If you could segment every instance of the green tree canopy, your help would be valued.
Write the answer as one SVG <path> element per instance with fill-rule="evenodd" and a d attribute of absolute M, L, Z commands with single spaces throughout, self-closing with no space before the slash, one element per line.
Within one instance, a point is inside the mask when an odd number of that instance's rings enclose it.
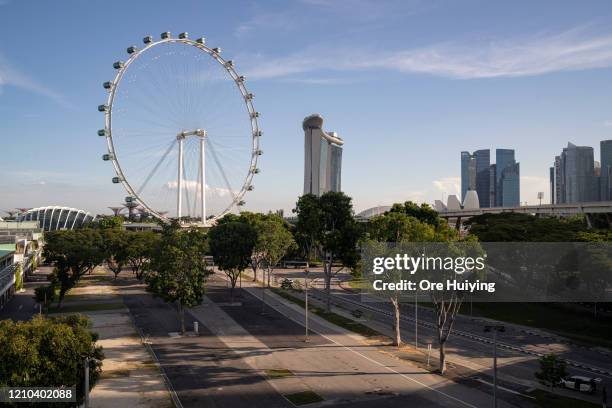
<path fill-rule="evenodd" d="M 160 244 L 160 239 L 161 235 L 152 231 L 129 231 L 127 235 L 126 261 L 132 271 L 139 280 L 143 279 L 147 264 Z"/>
<path fill-rule="evenodd" d="M 60 305 L 66 293 L 73 288 L 83 275 L 90 272 L 104 261 L 105 257 L 105 251 L 102 236 L 99 230 L 93 229 L 78 229 L 74 230 L 51 231 L 45 234 L 45 239 L 46 243 L 43 251 L 43 255 L 47 262 L 51 263 L 56 267 L 51 279 L 60 287 Z"/>
<path fill-rule="evenodd" d="M 176 303 L 179 316 L 181 333 L 185 333 L 184 307 L 193 307 L 201 303 L 204 292 L 204 280 L 207 272 L 205 262 L 206 238 L 203 232 L 197 229 L 181 230 L 177 223 L 173 223 L 164 227 L 157 249 L 152 252 L 146 276 L 147 290 L 167 302 L 172 302 Z"/>
<path fill-rule="evenodd" d="M 242 271 L 250 265 L 253 251 L 257 242 L 257 233 L 254 227 L 247 223 L 239 221 L 229 221 L 217 225 L 211 228 L 208 234 L 209 246 L 216 265 L 227 275 L 231 283 L 231 296 L 233 301 L 233 294 L 236 283 Z"/>
<path fill-rule="evenodd" d="M 96 359 L 90 361 L 90 377 L 89 382 L 91 389 L 96 384 L 101 372 L 102 348 L 96 346 L 97 334 L 90 331 L 88 319 L 81 315 L 46 318 L 38 316 L 27 322 L 14 322 L 10 319 L 0 321 L 0 361 L 9 363 L 0 365 L 0 386 L 25 387 L 46 386 L 53 387 L 77 387 L 77 403 L 81 404 L 84 397 L 83 381 L 85 357 Z"/>
<path fill-rule="evenodd" d="M 465 223 L 471 235 L 476 235 L 481 242 L 572 242 L 578 240 L 578 233 L 587 230 L 583 220 L 575 218 L 537 217 L 529 214 L 509 213 L 500 214 L 484 214 L 473 217 Z"/>
<path fill-rule="evenodd" d="M 299 198 L 293 211 L 297 214 L 296 237 L 299 244 L 303 249 L 305 257 L 315 256 L 323 261 L 326 293 L 327 293 L 327 309 L 329 312 L 331 306 L 330 301 L 331 279 L 345 267 L 353 269 L 358 265 L 360 256 L 356 245 L 363 235 L 363 230 L 355 221 L 353 215 L 352 199 L 341 192 L 327 192 L 319 197 L 311 194 L 304 195 Z M 334 271 L 332 267 L 336 263 L 341 263 L 341 267 Z"/>

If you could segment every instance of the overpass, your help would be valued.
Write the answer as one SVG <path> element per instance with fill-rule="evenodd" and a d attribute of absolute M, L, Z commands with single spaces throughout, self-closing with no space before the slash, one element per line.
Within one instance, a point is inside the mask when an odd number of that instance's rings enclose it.
<path fill-rule="evenodd" d="M 497 207 L 487 208 L 447 210 L 438 211 L 439 216 L 450 221 L 452 219 L 456 220 L 456 226 L 459 227 L 462 221 L 478 215 L 487 214 L 514 213 L 519 213 L 535 215 L 558 216 L 558 217 L 582 214 L 586 215 L 587 224 L 591 227 L 591 222 L 589 216 L 590 214 L 605 213 L 612 213 L 612 201 L 599 201 L 595 202 L 588 202 L 560 204 L 548 204 L 532 205 L 513 207 Z"/>

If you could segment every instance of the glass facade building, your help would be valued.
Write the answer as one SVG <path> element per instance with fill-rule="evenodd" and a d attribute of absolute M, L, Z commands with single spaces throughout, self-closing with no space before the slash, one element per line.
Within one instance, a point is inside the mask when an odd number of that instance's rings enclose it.
<path fill-rule="evenodd" d="M 88 212 L 74 208 L 57 206 L 49 206 L 47 207 L 34 208 L 20 214 L 17 218 L 18 221 L 38 221 L 39 227 L 45 231 L 51 231 L 55 230 L 80 228 L 85 223 L 94 221 L 96 217 Z"/>
<path fill-rule="evenodd" d="M 476 184 L 476 191 L 478 195 L 480 206 L 482 208 L 486 208 L 490 207 L 490 202 L 489 198 L 490 192 L 490 151 L 487 149 L 475 151 L 473 155 L 475 160 Z"/>
<path fill-rule="evenodd" d="M 584 146 L 577 146 L 568 142 L 568 146 L 564 148 L 560 156 L 555 161 L 555 175 L 558 177 L 555 184 L 559 192 L 556 201 L 558 203 L 574 203 L 594 201 L 599 200 L 599 184 L 595 175 L 595 169 L 594 152 L 592 147 Z"/>
<path fill-rule="evenodd" d="M 318 113 L 305 118 L 303 122 L 303 127 L 305 138 L 304 194 L 313 194 L 318 196 L 328 191 L 341 191 L 341 177 L 342 155 L 344 141 L 334 132 L 326 132 L 322 130 L 323 119 Z"/>
<path fill-rule="evenodd" d="M 601 167 L 600 180 L 600 199 L 603 201 L 608 201 L 612 200 L 612 140 L 605 140 L 600 142 L 600 163 Z"/>

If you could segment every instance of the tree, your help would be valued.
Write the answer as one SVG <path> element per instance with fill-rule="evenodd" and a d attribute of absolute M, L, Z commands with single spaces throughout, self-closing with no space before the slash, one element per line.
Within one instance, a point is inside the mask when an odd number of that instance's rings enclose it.
<path fill-rule="evenodd" d="M 483 214 L 470 218 L 465 224 L 469 229 L 470 234 L 476 236 L 481 242 L 572 242 L 578 240 L 578 233 L 587 229 L 583 219 L 571 218 L 537 217 L 529 214 L 509 213 Z"/>
<path fill-rule="evenodd" d="M 101 372 L 101 361 L 104 357 L 101 347 L 95 346 L 98 336 L 89 330 L 89 320 L 80 314 L 60 317 L 48 318 L 37 316 L 26 322 L 14 322 L 9 319 L 0 321 L 0 361 L 11 364 L 0 364 L 0 386 L 23 387 L 45 386 L 54 387 L 76 387 L 78 406 L 83 402 L 84 394 L 83 381 L 85 358 L 90 358 L 89 382 L 91 390 L 98 380 Z M 55 406 L 63 406 L 66 404 L 58 404 Z"/>
<path fill-rule="evenodd" d="M 34 298 L 36 302 L 42 304 L 46 312 L 49 307 L 55 299 L 56 293 L 56 288 L 54 284 L 50 284 L 46 285 L 39 286 L 35 288 L 35 294 Z"/>
<path fill-rule="evenodd" d="M 536 372 L 535 376 L 539 381 L 542 384 L 549 387 L 552 394 L 554 392 L 554 388 L 559 384 L 560 380 L 567 376 L 566 367 L 566 363 L 555 354 L 547 354 L 539 358 L 540 371 Z"/>
<path fill-rule="evenodd" d="M 204 280 L 207 272 L 205 260 L 205 246 L 206 238 L 203 232 L 194 228 L 183 232 L 175 221 L 173 224 L 164 226 L 159 244 L 154 252 L 152 252 L 145 280 L 147 284 L 147 291 L 167 302 L 176 302 L 180 323 L 180 330 L 183 335 L 185 331 L 184 309 L 196 306 L 201 303 L 204 292 Z"/>
<path fill-rule="evenodd" d="M 277 263 L 284 257 L 288 249 L 295 244 L 292 234 L 288 229 L 285 222 L 281 217 L 274 215 L 270 215 L 258 222 L 256 227 L 257 235 L 257 243 L 256 241 L 257 252 L 261 253 L 266 265 L 268 278 L 268 288 L 270 285 L 270 278 L 272 270 Z"/>
<path fill-rule="evenodd" d="M 141 232 L 127 232 L 126 241 L 127 239 L 126 260 L 128 265 L 138 280 L 142 280 L 147 264 L 160 242 L 160 235 L 152 231 L 145 231 Z"/>
<path fill-rule="evenodd" d="M 104 261 L 105 257 L 104 248 L 101 235 L 99 230 L 91 229 L 79 229 L 75 230 L 52 231 L 45 234 L 46 243 L 43 251 L 43 255 L 48 262 L 54 264 L 55 269 L 51 279 L 58 284 L 60 289 L 59 304 L 60 308 L 63 299 L 66 293 L 73 288 L 83 275 L 90 272 Z"/>
<path fill-rule="evenodd" d="M 383 215 L 374 217 L 370 220 L 370 224 L 368 230 L 371 240 L 375 241 L 380 244 L 391 243 L 405 243 L 397 247 L 386 248 L 380 245 L 376 245 L 376 251 L 378 257 L 382 252 L 386 252 L 386 256 L 394 257 L 396 253 L 400 252 L 405 253 L 409 252 L 408 243 L 413 242 L 429 242 L 434 241 L 439 238 L 436 234 L 434 226 L 407 215 L 403 212 L 389 212 Z M 400 292 L 395 290 L 384 291 L 384 295 L 388 298 L 392 305 L 394 312 L 394 345 L 399 347 L 401 344 L 400 313 Z M 399 282 L 402 278 L 402 272 L 394 270 L 387 270 L 383 279 L 388 282 Z M 416 253 L 410 255 L 419 256 L 421 251 L 415 247 Z M 366 243 L 371 246 L 376 244 L 370 241 Z"/>
<path fill-rule="evenodd" d="M 296 225 L 298 240 L 306 252 L 306 256 L 314 255 L 322 259 L 327 299 L 326 304 L 326 310 L 331 311 L 331 279 L 345 267 L 352 268 L 358 266 L 359 254 L 357 250 L 357 243 L 362 236 L 362 232 L 353 217 L 352 199 L 341 192 L 326 192 L 320 197 L 310 194 L 303 195 L 299 198 L 294 211 L 297 215 L 298 220 Z M 333 266 L 336 262 L 342 265 L 334 271 Z"/>
<path fill-rule="evenodd" d="M 231 285 L 230 296 L 233 302 L 234 289 L 237 281 L 242 271 L 250 265 L 253 250 L 257 241 L 257 234 L 254 228 L 250 225 L 246 223 L 238 221 L 232 221 L 219 224 L 210 229 L 208 235 L 210 251 L 218 268 L 226 274 L 230 280 Z"/>
<path fill-rule="evenodd" d="M 98 220 L 98 228 L 105 230 L 110 230 L 108 229 L 117 230 L 122 230 L 123 228 L 124 221 L 123 217 L 117 216 L 104 216 Z"/>
<path fill-rule="evenodd" d="M 447 221 L 439 217 L 437 212 L 427 203 L 422 203 L 420 206 L 412 201 L 407 201 L 402 204 L 398 203 L 393 204 L 388 213 L 402 213 L 415 218 L 420 221 L 436 227 Z"/>
<path fill-rule="evenodd" d="M 102 230 L 103 247 L 106 265 L 114 273 L 114 278 L 115 280 L 128 261 L 128 236 L 124 230 L 110 229 Z"/>

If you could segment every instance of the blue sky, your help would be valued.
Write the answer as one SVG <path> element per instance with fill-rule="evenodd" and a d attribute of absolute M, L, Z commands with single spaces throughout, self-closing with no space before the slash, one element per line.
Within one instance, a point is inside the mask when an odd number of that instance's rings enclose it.
<path fill-rule="evenodd" d="M 409 199 L 429 202 L 459 191 L 460 151 L 484 148 L 514 148 L 521 165 L 521 201 L 535 203 L 537 191 L 547 191 L 548 168 L 567 141 L 594 147 L 597 160 L 599 140 L 612 139 L 612 4 L 608 1 L 549 1 L 529 2 L 453 1 L 295 0 L 273 1 L 170 1 L 0 0 L 0 171 L 0 210 L 19 206 L 68 205 L 99 212 L 122 201 L 125 193 L 120 186 L 111 184 L 112 167 L 99 158 L 105 151 L 104 141 L 94 133 L 104 122 L 96 107 L 106 99 L 100 83 L 113 77 L 112 61 L 125 58 L 125 47 L 140 43 L 143 35 L 187 31 L 194 37 L 203 35 L 211 46 L 222 46 L 224 56 L 234 60 L 239 71 L 247 76 L 264 131 L 261 173 L 255 179 L 256 190 L 247 196 L 248 210 L 291 209 L 303 186 L 303 138 L 301 120 L 315 111 L 325 116 L 325 129 L 338 132 L 345 141 L 342 189 L 353 197 L 356 210 Z"/>

